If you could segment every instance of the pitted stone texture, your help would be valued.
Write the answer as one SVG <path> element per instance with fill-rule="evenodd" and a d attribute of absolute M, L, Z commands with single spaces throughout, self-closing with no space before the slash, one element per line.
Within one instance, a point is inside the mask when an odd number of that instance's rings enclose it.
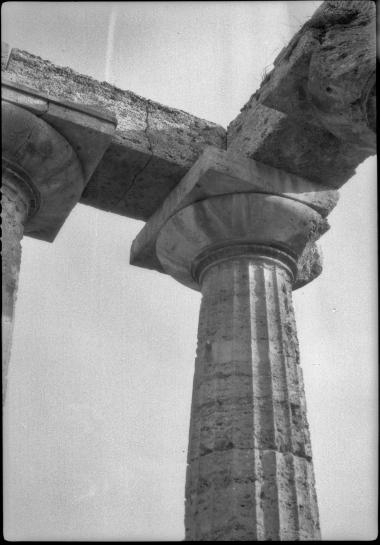
<path fill-rule="evenodd" d="M 301 540 L 320 539 L 319 522 L 302 375 L 292 301 L 290 278 L 286 269 L 271 260 L 248 258 L 217 263 L 204 274 L 202 289 L 203 296 L 200 314 L 191 417 L 186 492 L 186 540 L 246 541 L 255 540 Z"/>
<path fill-rule="evenodd" d="M 11 349 L 14 319 L 14 311 L 17 293 L 18 282 L 21 258 L 21 240 L 23 235 L 24 223 L 28 214 L 28 195 L 24 194 L 21 187 L 17 188 L 10 179 L 8 184 L 7 178 L 9 174 L 3 170 L 2 175 L 2 249 L 2 345 L 3 352 L 2 359 L 2 377 L 3 381 L 2 394 L 3 405 L 5 399 L 8 371 Z"/>

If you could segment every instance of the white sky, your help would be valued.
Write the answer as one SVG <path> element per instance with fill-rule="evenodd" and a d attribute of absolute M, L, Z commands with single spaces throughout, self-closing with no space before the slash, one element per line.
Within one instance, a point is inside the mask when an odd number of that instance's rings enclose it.
<path fill-rule="evenodd" d="M 164 275 L 129 266 L 130 245 L 144 223 L 77 205 L 53 244 L 24 238 L 12 357 L 4 420 L 4 492 L 5 538 L 13 540 L 87 540 L 182 540 L 187 441 L 200 295 Z M 2 6 L 2 38 L 11 45 L 102 80 L 107 79 L 119 87 L 227 126 L 259 85 L 263 71 L 320 2 L 74 2 L 9 2 Z M 377 378 L 376 161 L 373 157 L 360 166 L 357 173 L 342 190 L 340 202 L 330 217 L 331 230 L 321 240 L 325 261 L 323 276 L 294 294 L 312 440 L 323 539 L 374 539 L 377 533 Z"/>

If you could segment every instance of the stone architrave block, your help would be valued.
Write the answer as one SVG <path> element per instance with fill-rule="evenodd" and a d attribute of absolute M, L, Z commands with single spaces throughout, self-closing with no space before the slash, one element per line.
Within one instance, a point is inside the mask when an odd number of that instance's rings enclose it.
<path fill-rule="evenodd" d="M 145 225 L 132 244 L 130 261 L 132 265 L 164 272 L 156 254 L 156 240 L 161 229 L 171 216 L 187 206 L 210 197 L 238 193 L 265 193 L 283 196 L 310 206 L 325 219 L 338 202 L 338 192 L 331 188 L 316 184 L 297 176 L 289 174 L 283 171 L 244 157 L 239 158 L 234 154 L 210 146 L 203 153 L 161 206 Z M 319 235 L 328 229 L 327 221 L 325 221 Z"/>

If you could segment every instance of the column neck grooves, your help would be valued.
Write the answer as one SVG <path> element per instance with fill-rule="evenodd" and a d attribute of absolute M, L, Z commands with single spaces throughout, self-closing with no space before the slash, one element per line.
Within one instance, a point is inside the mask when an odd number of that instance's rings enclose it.
<path fill-rule="evenodd" d="M 286 250 L 272 246 L 252 243 L 245 241 L 233 241 L 233 243 L 219 244 L 208 247 L 200 253 L 192 263 L 191 274 L 194 280 L 201 286 L 205 273 L 212 267 L 220 263 L 233 259 L 254 259 L 258 261 L 270 261 L 275 264 L 279 265 L 286 269 L 291 278 L 292 282 L 295 280 L 297 273 L 297 257 Z"/>

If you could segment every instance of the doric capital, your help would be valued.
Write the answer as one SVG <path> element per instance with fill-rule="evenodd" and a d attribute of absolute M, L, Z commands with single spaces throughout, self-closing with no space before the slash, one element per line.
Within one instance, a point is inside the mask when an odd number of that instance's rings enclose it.
<path fill-rule="evenodd" d="M 71 210 L 78 200 L 84 188 L 84 179 L 81 165 L 75 152 L 66 139 L 47 123 L 26 109 L 2 100 L 2 150 L 4 179 L 7 185 L 13 184 L 21 194 L 30 195 L 30 200 L 28 206 L 28 219 L 25 225 L 24 233 L 47 240 L 53 238 Z"/>
<path fill-rule="evenodd" d="M 201 214 L 203 219 L 193 226 L 185 237 L 186 242 L 185 247 L 189 246 L 188 242 L 200 228 L 205 229 L 205 236 L 220 229 L 226 215 L 238 223 L 233 227 L 226 222 L 223 227 L 224 231 L 222 237 L 224 241 L 236 241 L 242 239 L 246 244 L 248 235 L 250 243 L 266 245 L 283 249 L 285 232 L 279 232 L 278 237 L 272 237 L 280 219 L 279 213 L 286 210 L 289 217 L 288 226 L 299 217 L 314 217 L 313 228 L 310 233 L 306 227 L 301 258 L 298 249 L 292 250 L 293 242 L 286 250 L 294 253 L 298 261 L 296 278 L 293 284 L 294 289 L 304 285 L 316 278 L 322 270 L 319 253 L 315 242 L 328 228 L 326 218 L 338 201 L 338 192 L 322 185 L 317 188 L 310 181 L 258 162 L 242 157 L 233 156 L 227 152 L 209 147 L 201 156 L 148 222 L 133 242 L 131 252 L 131 264 L 171 274 L 166 263 L 165 250 L 158 250 L 158 240 L 174 221 L 179 221 L 186 216 L 186 223 L 190 221 L 191 214 Z M 186 276 L 185 284 L 197 289 L 197 283 L 192 281 Z M 244 223 L 250 213 L 255 223 L 250 226 Z M 262 218 L 263 222 L 257 232 L 258 219 Z M 299 232 L 303 232 L 302 222 L 300 218 Z M 199 252 L 212 243 L 206 242 Z M 214 209 L 222 202 L 220 212 Z M 240 235 L 234 232 L 239 224 Z M 256 230 L 254 236 L 250 237 L 252 229 Z M 265 231 L 269 238 L 262 238 Z"/>
<path fill-rule="evenodd" d="M 28 215 L 24 228 L 24 234 L 47 241 L 53 241 L 62 225 L 81 196 L 86 184 L 108 145 L 116 124 L 104 114 L 75 105 L 64 103 L 52 102 L 45 96 L 12 82 L 2 81 L 2 151 L 4 180 L 9 185 L 17 186 L 22 195 L 29 196 Z"/>
<path fill-rule="evenodd" d="M 156 254 L 165 272 L 187 286 L 198 290 L 202 272 L 213 263 L 223 260 L 256 256 L 261 259 L 276 260 L 289 270 L 295 281 L 297 266 L 297 261 L 309 240 L 313 238 L 325 223 L 320 214 L 307 205 L 281 196 L 256 193 L 240 193 L 209 198 L 185 207 L 170 218 L 160 230 L 156 243 Z"/>

